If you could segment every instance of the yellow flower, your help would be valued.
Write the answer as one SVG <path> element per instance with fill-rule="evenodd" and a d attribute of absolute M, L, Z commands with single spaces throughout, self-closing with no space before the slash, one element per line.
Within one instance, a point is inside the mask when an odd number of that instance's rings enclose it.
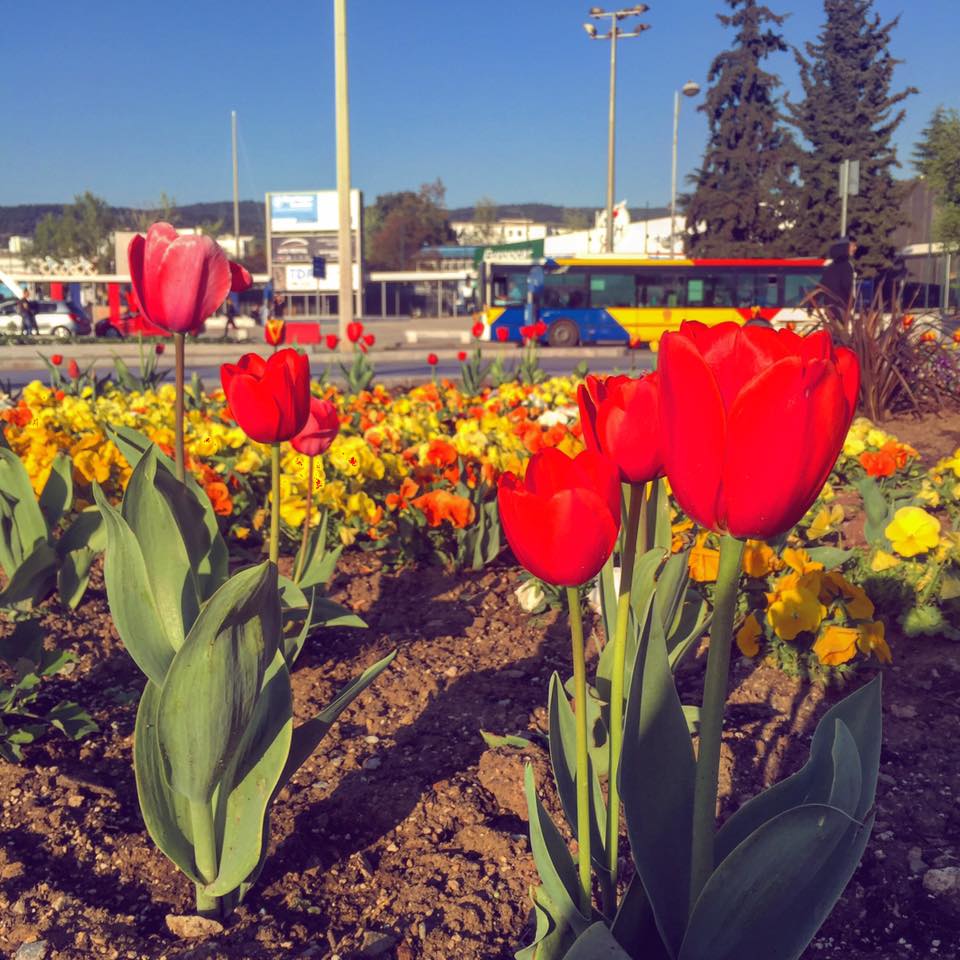
<path fill-rule="evenodd" d="M 249 536 L 251 532 L 250 527 L 240 526 L 238 525 L 234 527 L 233 532 L 235 537 L 240 540 L 246 540 Z"/>
<path fill-rule="evenodd" d="M 356 530 L 345 526 L 341 526 L 339 532 L 340 539 L 344 546 L 350 546 L 355 542 L 357 534 Z"/>
<path fill-rule="evenodd" d="M 884 534 L 891 542 L 894 551 L 905 557 L 912 557 L 935 548 L 939 544 L 941 524 L 939 520 L 918 507 L 907 506 L 897 510 L 892 521 L 884 530 Z"/>
<path fill-rule="evenodd" d="M 889 647 L 885 639 L 885 631 L 884 624 L 878 620 L 865 624 L 861 624 L 858 629 L 859 634 L 858 643 L 859 649 L 866 655 L 873 653 L 881 663 L 892 663 L 892 655 Z"/>
<path fill-rule="evenodd" d="M 735 637 L 737 645 L 743 655 L 747 657 L 755 657 L 759 652 L 759 639 L 762 634 L 762 628 L 755 615 L 751 612 L 737 632 Z"/>
<path fill-rule="evenodd" d="M 688 562 L 691 578 L 698 582 L 711 582 L 716 580 L 719 568 L 719 551 L 704 546 L 706 535 L 702 534 L 697 537 L 695 545 L 690 551 Z"/>
<path fill-rule="evenodd" d="M 843 605 L 848 616 L 854 620 L 868 620 L 874 615 L 874 605 L 862 588 L 850 583 L 837 571 L 831 571 L 822 575 L 820 596 L 822 600 L 829 603 L 838 598 Z"/>
<path fill-rule="evenodd" d="M 819 498 L 825 502 L 832 502 L 835 498 L 835 493 L 830 483 L 825 483 Z"/>
<path fill-rule="evenodd" d="M 780 565 L 775 553 L 765 542 L 756 540 L 747 540 L 743 551 L 742 562 L 743 571 L 750 577 L 761 578 L 776 570 Z"/>
<path fill-rule="evenodd" d="M 873 572 L 881 572 L 892 568 L 896 566 L 901 562 L 898 558 L 887 552 L 878 549 L 871 561 L 870 567 Z"/>
<path fill-rule="evenodd" d="M 831 625 L 819 636 L 813 646 L 813 650 L 824 665 L 835 666 L 848 662 L 856 655 L 861 634 L 859 629 L 854 628 Z"/>
<path fill-rule="evenodd" d="M 822 571 L 824 567 L 822 562 L 812 561 L 808 553 L 804 550 L 796 548 L 787 548 L 782 551 L 781 558 L 784 563 L 799 574 L 804 574 L 814 571 Z"/>
<path fill-rule="evenodd" d="M 267 512 L 264 508 L 259 508 L 254 512 L 251 523 L 252 522 L 253 529 L 259 531 L 263 526 L 266 520 Z"/>
<path fill-rule="evenodd" d="M 823 507 L 819 510 L 807 531 L 808 538 L 812 540 L 819 540 L 837 531 L 844 518 L 844 512 L 842 506 L 834 504 L 831 508 Z"/>
<path fill-rule="evenodd" d="M 799 633 L 807 631 L 812 632 L 816 630 L 827 613 L 826 607 L 819 601 L 820 574 L 814 571 L 803 575 L 792 574 L 780 579 L 777 591 L 767 594 L 768 605 L 766 616 L 768 622 L 778 636 L 782 639 L 790 641 L 795 639 Z"/>

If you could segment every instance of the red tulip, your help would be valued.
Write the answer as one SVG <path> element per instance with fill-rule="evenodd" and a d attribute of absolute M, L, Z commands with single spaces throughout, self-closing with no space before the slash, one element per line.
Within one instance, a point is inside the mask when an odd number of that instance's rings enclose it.
<path fill-rule="evenodd" d="M 346 331 L 348 339 L 353 343 L 357 343 L 363 334 L 363 327 L 362 323 L 354 321 L 347 325 L 347 329 Z"/>
<path fill-rule="evenodd" d="M 331 350 L 335 350 L 339 343 L 339 337 L 334 334 L 328 334 L 326 337 L 326 343 L 327 347 Z"/>
<path fill-rule="evenodd" d="M 467 361 L 467 355 L 466 351 L 458 351 L 457 358 L 461 363 Z"/>
<path fill-rule="evenodd" d="M 255 354 L 244 354 L 236 364 L 225 363 L 221 367 L 221 381 L 230 410 L 241 429 L 253 440 L 264 444 L 289 440 L 302 430 L 310 412 L 309 363 L 307 357 L 290 348 L 278 350 L 266 360 Z"/>
<path fill-rule="evenodd" d="M 859 364 L 853 352 L 834 345 L 825 330 L 803 337 L 790 331 L 725 323 L 712 327 L 686 320 L 677 332 L 662 337 L 659 356 L 660 414 L 665 471 L 679 505 L 702 526 L 740 538 L 769 539 L 792 528 L 813 504 L 833 467 L 855 412 L 859 387 Z"/>
<path fill-rule="evenodd" d="M 484 322 L 479 321 L 474 323 L 471 330 L 473 338 L 477 339 L 481 338 L 484 332 Z"/>
<path fill-rule="evenodd" d="M 340 424 L 336 408 L 331 401 L 310 396 L 309 413 L 305 424 L 298 434 L 291 439 L 292 446 L 299 452 L 308 456 L 320 456 L 329 448 L 339 431 Z"/>
<path fill-rule="evenodd" d="M 155 354 L 159 356 L 163 354 L 165 350 L 165 344 L 160 342 L 155 344 Z"/>
<path fill-rule="evenodd" d="M 271 318 L 266 321 L 264 326 L 265 342 L 269 345 L 276 346 L 284 342 L 285 321 L 281 319 Z"/>
<path fill-rule="evenodd" d="M 602 456 L 592 451 L 584 451 L 572 460 L 556 448 L 547 448 L 532 456 L 522 481 L 509 471 L 501 476 L 498 485 L 498 502 L 502 524 L 508 541 L 519 562 L 538 578 L 555 585 L 574 586 L 582 584 L 597 574 L 612 552 L 620 527 L 620 483 L 616 468 Z"/>
<path fill-rule="evenodd" d="M 138 234 L 130 242 L 128 256 L 132 282 L 136 297 L 143 313 L 151 322 L 173 333 L 185 333 L 198 330 L 223 302 L 231 288 L 231 269 L 227 257 L 211 237 L 190 235 L 180 236 L 170 224 L 160 222 L 150 226 L 146 238 Z"/>
<path fill-rule="evenodd" d="M 432 366 L 436 366 L 439 362 L 438 356 L 434 353 L 431 353 L 427 355 L 427 363 Z"/>
<path fill-rule="evenodd" d="M 50 356 L 50 363 L 55 366 L 60 366 L 63 361 L 62 355 L 58 354 L 54 354 Z"/>
<path fill-rule="evenodd" d="M 536 330 L 535 325 L 525 325 L 520 327 L 519 332 L 521 336 L 524 340 L 530 340 L 535 336 Z"/>
<path fill-rule="evenodd" d="M 496 333 L 497 337 L 500 342 L 506 342 L 509 336 L 509 330 L 505 327 L 498 327 Z"/>
<path fill-rule="evenodd" d="M 375 335 L 371 333 L 372 334 L 366 334 L 363 336 L 363 340 L 367 347 L 372 347 L 375 342 Z"/>
<path fill-rule="evenodd" d="M 534 335 L 539 338 L 544 336 L 547 332 L 548 328 L 547 323 L 539 319 L 534 326 Z"/>
<path fill-rule="evenodd" d="M 80 369 L 78 363 L 75 359 L 71 359 L 68 363 L 67 370 L 68 376 L 75 380 L 80 378 Z"/>
<path fill-rule="evenodd" d="M 229 265 L 231 280 L 230 292 L 234 292 L 238 293 L 246 290 L 251 286 L 253 282 L 251 274 L 241 265 L 232 261 L 228 261 Z"/>
<path fill-rule="evenodd" d="M 606 456 L 619 468 L 621 480 L 626 483 L 643 483 L 663 475 L 663 459 L 661 449 L 657 373 L 651 373 L 637 380 L 624 375 L 602 378 L 587 376 L 585 384 L 578 387 L 578 399 L 584 440 L 588 448 Z"/>

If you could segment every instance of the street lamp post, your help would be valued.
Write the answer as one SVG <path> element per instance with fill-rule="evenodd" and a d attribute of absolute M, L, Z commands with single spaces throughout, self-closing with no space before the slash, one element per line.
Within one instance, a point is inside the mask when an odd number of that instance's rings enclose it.
<path fill-rule="evenodd" d="M 649 24 L 638 24 L 628 31 L 622 30 L 619 26 L 619 22 L 626 18 L 643 14 L 650 8 L 647 4 L 635 4 L 634 6 L 614 11 L 606 11 L 599 7 L 591 7 L 587 15 L 593 19 L 609 18 L 610 22 L 609 32 L 605 34 L 598 34 L 596 26 L 591 23 L 584 23 L 584 28 L 590 38 L 598 40 L 609 40 L 611 45 L 610 68 L 607 187 L 606 204 L 606 228 L 604 250 L 609 253 L 613 251 L 613 205 L 615 174 L 615 106 L 616 84 L 616 54 L 617 40 L 636 37 L 649 28 Z"/>
<path fill-rule="evenodd" d="M 681 94 L 688 97 L 696 96 L 700 90 L 699 84 L 691 80 L 685 83 L 681 89 L 675 92 L 674 99 L 674 107 L 672 153 L 671 199 L 670 212 L 670 255 L 674 257 L 676 245 L 676 212 L 677 190 L 677 164 L 678 134 Z"/>

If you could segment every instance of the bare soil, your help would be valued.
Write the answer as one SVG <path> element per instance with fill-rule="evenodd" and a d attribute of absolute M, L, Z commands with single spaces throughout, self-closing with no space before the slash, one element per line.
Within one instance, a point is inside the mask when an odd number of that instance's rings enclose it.
<path fill-rule="evenodd" d="M 165 917 L 193 913 L 193 888 L 151 843 L 140 818 L 131 763 L 132 726 L 143 679 L 120 644 L 109 617 L 98 565 L 83 605 L 73 614 L 50 605 L 44 621 L 51 637 L 80 657 L 75 672 L 44 687 L 51 703 L 68 696 L 90 708 L 102 731 L 77 744 L 52 734 L 30 747 L 23 765 L 0 764 L 0 950 L 12 958 L 25 942 L 46 941 L 22 956 L 84 960 L 88 958 L 341 958 L 379 956 L 401 960 L 505 960 L 528 939 L 529 888 L 537 879 L 526 837 L 522 768 L 531 761 L 548 808 L 560 820 L 544 748 L 546 688 L 552 671 L 571 674 L 567 626 L 555 612 L 531 618 L 515 602 L 518 572 L 507 557 L 482 573 L 451 576 L 429 566 L 389 573 L 378 555 L 353 552 L 343 558 L 332 588 L 333 597 L 363 615 L 370 629 L 332 629 L 308 645 L 293 675 L 298 719 L 324 705 L 340 685 L 395 647 L 397 661 L 348 711 L 273 807 L 270 857 L 258 884 L 220 935 L 188 940 L 170 933 Z M 922 882 L 929 869 L 960 866 L 960 646 L 942 639 L 893 640 L 894 666 L 860 670 L 854 686 L 884 670 L 884 738 L 876 827 L 860 868 L 804 959 L 853 960 L 960 956 L 960 892 L 930 894 Z M 842 693 L 791 680 L 768 665 L 741 660 L 733 665 L 721 773 L 723 817 L 755 793 L 803 765 L 815 722 Z M 960 417 L 951 417 L 912 435 L 898 424 L 884 425 L 933 459 L 960 443 Z M 698 699 L 705 657 L 702 651 L 679 672 L 684 702 Z M 535 744 L 528 750 L 486 747 L 479 730 L 527 735 Z M 948 445 L 931 456 L 928 443 L 939 438 Z M 598 624 L 592 623 L 591 656 L 596 652 Z"/>

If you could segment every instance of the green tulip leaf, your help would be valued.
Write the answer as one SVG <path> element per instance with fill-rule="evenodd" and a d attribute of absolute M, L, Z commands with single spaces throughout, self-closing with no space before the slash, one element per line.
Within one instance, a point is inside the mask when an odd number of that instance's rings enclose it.
<path fill-rule="evenodd" d="M 330 580 L 343 549 L 342 544 L 328 550 L 326 545 L 328 522 L 328 513 L 324 510 L 319 525 L 312 530 L 308 540 L 306 558 L 298 585 L 303 589 L 318 585 L 325 586 Z M 300 564 L 299 552 L 295 562 L 294 570 Z"/>
<path fill-rule="evenodd" d="M 310 626 L 311 630 L 321 626 L 332 627 L 343 627 L 366 628 L 367 624 L 364 620 L 352 611 L 326 597 L 320 596 L 314 596 Z"/>
<path fill-rule="evenodd" d="M 66 554 L 62 559 L 57 574 L 57 588 L 61 601 L 71 609 L 75 609 L 81 600 L 89 582 L 89 573 L 96 554 L 91 548 L 81 548 Z"/>
<path fill-rule="evenodd" d="M 548 705 L 549 719 L 549 742 L 551 762 L 557 789 L 565 816 L 572 830 L 576 833 L 576 719 L 558 675 L 555 671 L 550 680 Z M 591 857 L 599 867 L 606 869 L 605 842 L 607 823 L 607 810 L 597 774 L 588 754 L 588 776 L 590 783 L 590 815 Z"/>
<path fill-rule="evenodd" d="M 57 560 L 55 549 L 45 540 L 41 540 L 35 546 L 14 570 L 5 589 L 0 592 L 0 607 L 27 602 L 36 605 L 49 596 L 56 584 Z"/>
<path fill-rule="evenodd" d="M 658 931 L 653 913 L 639 877 L 635 874 L 631 880 L 621 901 L 611 927 L 611 933 L 620 945 L 633 957 L 638 957 L 644 960 L 671 960 Z"/>
<path fill-rule="evenodd" d="M 705 598 L 696 591 L 691 589 L 686 592 L 684 600 L 680 607 L 678 620 L 672 634 L 667 637 L 668 657 L 671 671 L 676 672 L 677 667 L 687 654 L 695 650 L 698 643 L 708 630 L 712 617 L 712 613 Z"/>
<path fill-rule="evenodd" d="M 88 734 L 99 730 L 99 726 L 79 704 L 71 701 L 62 701 L 45 714 L 44 719 L 53 726 L 61 731 L 69 740 L 78 741 Z"/>
<path fill-rule="evenodd" d="M 620 766 L 620 783 L 632 854 L 662 939 L 673 956 L 677 953 L 686 925 L 689 897 L 691 845 L 690 830 L 693 808 L 695 761 L 687 722 L 669 666 L 661 621 L 648 609 L 643 638 L 636 657 L 625 717 L 623 750 Z"/>
<path fill-rule="evenodd" d="M 252 872 L 261 860 L 264 820 L 268 804 L 282 772 L 289 752 L 293 728 L 290 677 L 282 655 L 278 651 L 264 677 L 263 687 L 246 730 L 224 773 L 218 792 L 216 816 L 217 834 L 220 838 L 219 872 L 215 881 L 204 890 L 209 896 L 220 896 L 238 887 Z"/>
<path fill-rule="evenodd" d="M 20 564 L 34 549 L 38 544 L 48 539 L 48 529 L 25 468 L 17 455 L 7 448 L 0 448 L 0 496 L 6 501 L 16 537 L 12 567 Z M 5 572 L 11 576 L 11 570 L 5 565 Z"/>
<path fill-rule="evenodd" d="M 95 553 L 105 551 L 107 544 L 106 528 L 98 506 L 90 506 L 77 514 L 58 540 L 55 545 L 59 555 L 63 556 L 72 551 L 89 548 Z"/>
<path fill-rule="evenodd" d="M 893 515 L 893 510 L 876 481 L 872 477 L 866 476 L 855 484 L 862 498 L 866 515 L 864 534 L 866 540 L 871 546 L 889 549 L 889 541 L 884 531 L 891 520 Z"/>
<path fill-rule="evenodd" d="M 289 756 L 277 787 L 278 792 L 313 752 L 340 715 L 353 701 L 362 692 L 391 664 L 397 654 L 395 650 L 368 668 L 358 677 L 340 691 L 336 698 L 322 711 L 310 720 L 303 723 L 294 730 Z"/>
<path fill-rule="evenodd" d="M 183 538 L 177 535 L 180 527 L 167 499 L 157 488 L 156 447 L 151 447 L 140 460 L 130 477 L 121 506 L 121 514 L 138 540 L 159 614 L 172 647 L 178 650 L 198 614 L 200 602 L 199 587 Z"/>
<path fill-rule="evenodd" d="M 632 960 L 631 956 L 622 948 L 604 923 L 599 921 L 589 926 L 576 940 L 565 955 L 566 960 Z"/>
<path fill-rule="evenodd" d="M 856 551 L 852 549 L 846 550 L 831 546 L 806 548 L 806 551 L 811 561 L 822 563 L 826 570 L 838 568 L 856 555 Z"/>
<path fill-rule="evenodd" d="M 208 803 L 247 728 L 259 698 L 264 675 L 279 646 L 279 608 L 275 566 L 269 562 L 235 573 L 205 604 L 183 644 L 172 660 L 163 686 L 157 716 L 158 736 L 170 786 L 195 803 Z"/>
<path fill-rule="evenodd" d="M 157 715 L 161 691 L 152 681 L 148 681 L 139 704 L 134 733 L 134 769 L 141 812 L 150 836 L 160 849 L 188 878 L 197 883 L 202 882 L 195 866 L 193 849 L 190 806 L 187 798 L 176 792 L 168 785 L 157 734 Z"/>
<path fill-rule="evenodd" d="M 104 579 L 113 621 L 126 649 L 143 673 L 158 687 L 162 687 L 169 666 L 174 656 L 175 649 L 163 624 L 156 604 L 139 542 L 121 514 L 108 501 L 98 484 L 94 481 L 92 488 L 94 499 L 101 512 L 106 530 L 107 544 L 104 561 Z"/>
<path fill-rule="evenodd" d="M 688 551 L 684 551 L 668 557 L 657 579 L 654 600 L 654 609 L 662 624 L 666 638 L 670 637 L 676 627 L 689 580 Z"/>
<path fill-rule="evenodd" d="M 559 910 L 549 897 L 544 887 L 540 886 L 534 890 L 532 895 L 535 924 L 534 938 L 530 945 L 515 953 L 516 960 L 560 960 L 565 957 L 573 942 L 574 935 L 566 924 L 558 920 Z"/>
<path fill-rule="evenodd" d="M 798 772 L 756 796 L 734 813 L 718 832 L 716 840 L 716 862 L 720 864 L 730 852 L 765 822 L 794 807 L 809 803 L 828 803 L 834 788 L 835 774 L 833 752 L 837 719 L 842 721 L 856 743 L 860 768 L 861 795 L 852 816 L 861 821 L 873 805 L 879 768 L 881 740 L 881 675 L 828 709 L 819 723 L 812 739 L 809 760 Z"/>
<path fill-rule="evenodd" d="M 179 526 L 189 553 L 194 561 L 193 566 L 198 579 L 202 598 L 210 597 L 227 579 L 229 562 L 227 547 L 220 533 L 218 519 L 206 494 L 191 474 L 186 473 L 183 485 L 177 480 L 174 461 L 159 450 L 154 443 L 141 433 L 128 426 L 107 426 L 106 432 L 131 467 L 135 468 L 146 451 L 153 449 L 157 464 L 157 484 L 169 499 L 180 521 Z M 184 496 L 170 496 L 174 484 L 178 488 L 185 486 L 193 507 L 188 517 L 183 510 Z M 198 559 L 195 552 L 202 549 L 202 556 Z M 202 515 L 202 525 L 195 520 Z"/>
<path fill-rule="evenodd" d="M 309 607 L 303 617 L 300 629 L 296 634 L 288 633 L 287 626 L 295 627 L 296 619 L 290 614 L 291 608 L 281 608 L 284 619 L 281 641 L 283 656 L 287 664 L 288 668 L 292 669 L 293 665 L 301 652 L 311 628 L 311 618 L 314 606 L 314 596 L 311 595 Z"/>
<path fill-rule="evenodd" d="M 869 836 L 873 815 L 862 824 L 841 810 L 824 804 L 807 804 L 786 811 L 768 821 L 741 843 L 714 871 L 694 907 L 678 960 L 741 960 L 745 957 L 761 957 L 765 960 L 798 960 L 836 903 L 859 862 Z M 844 750 L 854 749 L 852 737 Z"/>
<path fill-rule="evenodd" d="M 61 452 L 57 452 L 51 465 L 51 471 L 40 496 L 38 505 L 49 530 L 53 530 L 71 505 L 73 497 L 72 464 L 69 456 Z"/>
<path fill-rule="evenodd" d="M 577 905 L 579 901 L 579 883 L 576 865 L 561 835 L 540 802 L 537 795 L 532 765 L 527 764 L 525 770 L 525 791 L 527 800 L 531 849 L 540 879 L 549 898 L 556 908 L 555 921 L 569 927 L 578 935 L 587 927 L 590 918 L 583 916 Z"/>

